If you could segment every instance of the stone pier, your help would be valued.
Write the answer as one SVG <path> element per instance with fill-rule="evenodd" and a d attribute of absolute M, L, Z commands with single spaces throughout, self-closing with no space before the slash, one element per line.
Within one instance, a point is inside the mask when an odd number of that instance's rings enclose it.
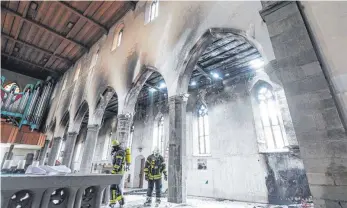
<path fill-rule="evenodd" d="M 185 159 L 186 153 L 186 108 L 188 98 L 188 94 L 183 94 L 181 95 L 177 95 L 169 98 L 169 152 L 168 175 L 168 201 L 175 203 L 186 203 L 186 176 L 185 169 L 186 163 Z"/>
<path fill-rule="evenodd" d="M 62 140 L 62 138 L 60 137 L 57 137 L 53 138 L 53 143 L 50 154 L 48 160 L 48 165 L 53 166 L 55 165 L 55 162 L 57 158 L 59 153 Z"/>
<path fill-rule="evenodd" d="M 321 66 L 319 58 L 311 39 L 310 34 L 302 16 L 298 2 L 280 1 L 282 2 L 272 1 L 263 2 L 263 9 L 260 13 L 267 25 L 276 60 L 269 68 L 272 68 L 270 75 L 272 77 L 277 77 L 282 82 L 285 92 L 296 135 L 300 146 L 301 157 L 303 160 L 315 206 L 317 208 L 323 207 L 336 208 L 347 207 L 347 136 L 341 118 L 339 114 L 339 110 L 330 87 L 325 73 Z"/>
<path fill-rule="evenodd" d="M 67 134 L 67 138 L 66 140 L 64 154 L 62 162 L 62 164 L 68 167 L 72 166 L 71 165 L 73 155 L 75 147 L 76 141 L 76 140 L 78 133 L 76 132 L 68 132 Z"/>
<path fill-rule="evenodd" d="M 95 151 L 97 140 L 99 129 L 100 128 L 99 125 L 89 125 L 87 128 L 87 134 L 86 139 L 84 144 L 84 148 L 83 155 L 80 168 L 80 172 L 84 174 L 88 174 L 91 172 L 92 164 L 93 159 Z"/>

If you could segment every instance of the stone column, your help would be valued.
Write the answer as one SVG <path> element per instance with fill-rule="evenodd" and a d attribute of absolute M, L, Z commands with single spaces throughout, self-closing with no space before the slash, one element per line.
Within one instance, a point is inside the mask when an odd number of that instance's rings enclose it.
<path fill-rule="evenodd" d="M 78 133 L 76 132 L 68 132 L 67 134 L 67 138 L 66 140 L 64 153 L 62 163 L 62 165 L 64 165 L 70 168 L 75 146 L 76 140 Z"/>
<path fill-rule="evenodd" d="M 123 148 L 126 148 L 127 143 L 130 135 L 130 133 L 132 122 L 132 115 L 129 113 L 125 113 L 127 114 L 119 114 L 117 117 L 118 121 L 117 122 L 117 128 L 116 137 L 121 144 L 122 144 Z"/>
<path fill-rule="evenodd" d="M 58 156 L 62 139 L 61 137 L 57 137 L 53 138 L 53 143 L 50 154 L 48 160 L 48 165 L 53 166 L 55 165 L 55 162 Z"/>
<path fill-rule="evenodd" d="M 83 155 L 80 168 L 80 173 L 84 174 L 88 174 L 91 172 L 92 164 L 93 159 L 95 151 L 97 141 L 99 129 L 100 129 L 99 125 L 95 125 L 97 124 L 93 125 L 88 125 L 86 139 L 84 143 L 84 148 Z"/>
<path fill-rule="evenodd" d="M 169 98 L 169 153 L 168 176 L 168 201 L 175 203 L 186 203 L 186 175 L 185 173 L 186 165 L 186 107 L 188 98 L 188 94 L 183 94 L 181 95 L 177 95 Z"/>
<path fill-rule="evenodd" d="M 276 60 L 269 66 L 270 70 L 269 76 L 278 78 L 282 83 L 286 96 L 295 131 L 298 141 L 302 158 L 308 178 L 310 189 L 316 207 L 347 207 L 347 138 L 346 134 L 333 93 L 329 86 L 327 79 L 327 75 L 321 67 L 320 61 L 310 37 L 310 33 L 305 23 L 297 2 L 283 1 L 263 2 L 263 10 L 259 12 L 267 25 Z"/>
<path fill-rule="evenodd" d="M 44 163 L 48 149 L 50 141 L 51 140 L 45 140 L 44 146 L 42 148 L 40 152 L 39 161 L 39 165 L 44 165 Z"/>

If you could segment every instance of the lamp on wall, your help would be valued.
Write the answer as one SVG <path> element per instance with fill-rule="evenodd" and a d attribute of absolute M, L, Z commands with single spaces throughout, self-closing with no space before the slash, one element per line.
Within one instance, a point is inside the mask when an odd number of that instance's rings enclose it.
<path fill-rule="evenodd" d="M 140 146 L 137 148 L 139 152 L 142 152 L 143 147 L 141 146 Z"/>

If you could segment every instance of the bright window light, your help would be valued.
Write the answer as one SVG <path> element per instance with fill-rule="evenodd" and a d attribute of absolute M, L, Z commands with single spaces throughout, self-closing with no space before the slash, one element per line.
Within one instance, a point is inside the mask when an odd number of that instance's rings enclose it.
<path fill-rule="evenodd" d="M 218 78 L 220 78 L 219 74 L 215 73 L 211 73 L 213 77 L 217 79 Z"/>
<path fill-rule="evenodd" d="M 163 82 L 161 82 L 159 88 L 161 89 L 166 88 L 166 84 Z"/>
<path fill-rule="evenodd" d="M 149 88 L 150 93 L 151 92 L 155 92 L 157 90 L 153 88 Z"/>
<path fill-rule="evenodd" d="M 264 61 L 260 59 L 257 59 L 250 61 L 250 63 L 252 67 L 252 68 L 257 69 L 258 69 L 264 66 Z"/>
<path fill-rule="evenodd" d="M 197 82 L 196 84 L 196 81 L 192 81 L 191 84 L 191 86 L 196 86 Z"/>

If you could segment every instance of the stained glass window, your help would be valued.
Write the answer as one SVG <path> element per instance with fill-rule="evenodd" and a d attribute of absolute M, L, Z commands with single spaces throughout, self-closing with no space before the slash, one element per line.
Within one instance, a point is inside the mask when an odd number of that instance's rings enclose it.
<path fill-rule="evenodd" d="M 8 84 L 3 88 L 8 91 L 13 87 L 11 86 L 15 86 L 15 93 L 19 93 L 20 92 L 20 88 L 18 86 L 15 82 L 13 82 Z"/>

